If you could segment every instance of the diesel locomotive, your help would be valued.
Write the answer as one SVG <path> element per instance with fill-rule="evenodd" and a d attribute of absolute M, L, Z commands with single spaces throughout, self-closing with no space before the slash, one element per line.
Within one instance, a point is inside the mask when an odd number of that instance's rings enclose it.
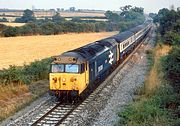
<path fill-rule="evenodd" d="M 94 86 L 96 81 L 100 81 L 105 79 L 109 73 L 111 69 L 119 64 L 141 43 L 143 38 L 147 35 L 151 28 L 151 23 L 145 23 L 142 25 L 140 25 L 124 32 L 111 37 L 94 42 L 73 50 L 64 53 L 60 55 L 56 56 L 53 57 L 54 60 L 51 64 L 51 70 L 49 75 L 50 85 L 50 90 L 52 94 L 59 98 L 61 98 L 65 96 L 72 97 L 76 97 L 81 95 L 87 89 L 92 86 Z"/>

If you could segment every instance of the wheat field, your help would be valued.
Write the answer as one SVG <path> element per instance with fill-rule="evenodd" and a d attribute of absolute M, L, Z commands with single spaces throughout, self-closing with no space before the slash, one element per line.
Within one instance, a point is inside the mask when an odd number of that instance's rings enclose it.
<path fill-rule="evenodd" d="M 95 41 L 104 38 L 117 34 L 117 32 L 103 32 L 99 33 L 83 33 L 77 34 L 73 33 L 60 35 L 40 36 L 24 36 L 18 37 L 0 38 L 0 59 L 1 63 L 0 65 L 0 69 L 9 67 L 9 65 L 16 65 L 20 66 L 24 64 L 27 64 L 35 60 L 39 60 L 45 58 L 51 57 L 52 56 L 61 54 L 63 52 L 80 47 L 84 45 Z"/>
<path fill-rule="evenodd" d="M 7 26 L 18 27 L 25 25 L 27 23 L 16 23 L 4 22 L 0 22 L 0 24 L 3 24 Z"/>

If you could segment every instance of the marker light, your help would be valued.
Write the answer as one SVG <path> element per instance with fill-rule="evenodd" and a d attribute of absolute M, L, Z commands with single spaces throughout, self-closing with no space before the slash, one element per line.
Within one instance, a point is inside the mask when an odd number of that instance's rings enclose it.
<path fill-rule="evenodd" d="M 64 78 L 62 78 L 62 81 L 65 82 L 67 80 Z"/>

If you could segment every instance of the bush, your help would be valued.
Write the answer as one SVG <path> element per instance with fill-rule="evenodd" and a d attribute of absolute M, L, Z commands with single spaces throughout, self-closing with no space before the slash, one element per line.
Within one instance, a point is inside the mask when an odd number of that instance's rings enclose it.
<path fill-rule="evenodd" d="M 0 24 L 0 36 L 3 36 L 2 31 L 3 31 L 8 27 L 6 25 L 2 24 Z"/>
<path fill-rule="evenodd" d="M 16 27 L 7 26 L 7 28 L 2 31 L 2 35 L 6 37 L 13 37 L 18 35 L 18 28 Z"/>
<path fill-rule="evenodd" d="M 7 18 L 2 18 L 1 17 L 0 22 L 8 22 Z"/>
<path fill-rule="evenodd" d="M 33 35 L 33 31 L 31 27 L 27 25 L 25 25 L 19 28 L 19 35 Z"/>
<path fill-rule="evenodd" d="M 161 59 L 162 64 L 164 72 L 165 72 L 165 76 L 170 82 L 172 84 L 176 91 L 180 92 L 180 48 L 178 45 L 177 47 L 173 47 L 173 48 L 169 55 L 166 56 Z"/>
<path fill-rule="evenodd" d="M 51 60 L 49 59 L 44 59 L 44 60 L 32 62 L 30 65 L 26 65 L 24 66 L 23 73 L 26 77 L 26 79 L 30 81 L 30 82 L 35 81 L 36 81 L 44 79 L 48 79 L 48 74 L 50 69 L 50 65 L 49 67 Z"/>
<path fill-rule="evenodd" d="M 173 121 L 172 121 L 174 117 L 171 112 L 167 109 L 166 108 L 167 106 L 165 105 L 169 105 L 173 101 L 175 101 L 180 98 L 178 96 L 180 95 L 172 95 L 173 93 L 173 89 L 169 86 L 162 86 L 156 90 L 149 96 L 145 98 L 146 97 L 142 97 L 142 99 L 127 106 L 123 112 L 119 113 L 119 115 L 122 119 L 120 123 L 120 124 L 127 125 L 147 126 L 158 125 L 172 125 Z"/>
<path fill-rule="evenodd" d="M 56 33 L 55 30 L 57 28 L 55 23 L 51 22 L 47 22 L 49 23 L 45 23 L 40 26 L 41 30 L 41 33 L 47 35 L 51 35 Z"/>
<path fill-rule="evenodd" d="M 20 84 L 18 83 L 22 83 L 23 73 L 22 75 L 23 72 L 21 67 L 11 66 L 10 67 L 10 68 L 5 70 L 5 69 L 1 71 L 0 72 L 0 84 L 5 84 L 16 83 Z"/>
<path fill-rule="evenodd" d="M 30 65 L 25 65 L 22 67 L 12 66 L 11 65 L 9 69 L 4 69 L 0 71 L 0 84 L 9 84 L 13 83 L 17 84 L 21 83 L 28 84 L 34 81 L 36 81 L 44 79 L 48 79 L 48 74 L 50 69 L 50 65 L 51 59 L 42 59 L 44 60 L 32 62 Z"/>
<path fill-rule="evenodd" d="M 168 31 L 164 34 L 163 38 L 165 39 L 164 42 L 166 44 L 173 45 L 174 39 L 175 41 L 176 33 L 172 31 Z"/>
<path fill-rule="evenodd" d="M 180 45 L 180 32 L 176 34 L 174 38 L 173 45 Z"/>
<path fill-rule="evenodd" d="M 71 21 L 74 22 L 81 22 L 82 21 L 80 17 L 73 17 Z"/>

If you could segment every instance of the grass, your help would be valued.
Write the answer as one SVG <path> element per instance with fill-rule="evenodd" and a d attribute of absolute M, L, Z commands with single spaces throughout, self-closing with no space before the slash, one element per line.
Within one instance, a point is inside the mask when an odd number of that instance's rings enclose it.
<path fill-rule="evenodd" d="M 127 106 L 123 112 L 119 113 L 119 116 L 122 117 L 120 124 L 122 125 L 129 126 L 169 126 L 173 124 L 172 122 L 173 118 L 172 119 L 173 115 L 172 112 L 167 109 L 165 109 L 166 104 L 168 103 L 167 99 L 171 97 L 172 92 L 172 88 L 167 86 L 168 87 L 164 86 L 158 88 L 152 92 L 147 96 L 141 96 L 141 98 Z"/>
<path fill-rule="evenodd" d="M 151 90 L 152 90 L 158 86 L 160 86 L 158 85 L 164 82 L 162 82 L 163 78 L 162 80 L 163 76 L 163 73 L 159 71 L 161 71 L 160 57 L 161 58 L 163 56 L 167 55 L 169 51 L 173 48 L 170 46 L 159 44 L 152 50 L 148 51 L 149 52 L 148 55 L 149 59 L 148 57 L 150 64 L 150 71 L 148 75 L 145 80 L 145 92 L 151 92 Z"/>
<path fill-rule="evenodd" d="M 163 78 L 163 74 L 160 59 L 163 56 L 167 55 L 168 53 L 172 48 L 169 46 L 159 44 L 152 50 L 147 51 L 149 63 L 150 66 L 149 73 L 146 78 L 144 84 L 144 86 L 139 89 L 136 93 L 136 94 L 141 95 L 135 99 L 135 101 L 130 104 L 126 107 L 125 108 L 123 112 L 119 113 L 119 115 L 121 118 L 119 125 L 128 126 L 167 126 L 176 125 L 173 121 L 174 117 L 172 110 L 173 106 L 174 101 L 180 97 L 178 94 L 173 94 L 173 88 L 169 85 L 167 85 L 165 80 Z"/>
<path fill-rule="evenodd" d="M 49 87 L 48 82 L 47 80 L 42 80 L 44 81 L 39 81 L 30 85 L 20 84 L 16 85 L 12 84 L 4 85 L 0 85 L 0 121 L 1 121 L 6 118 L 25 107 L 25 106 L 29 104 L 34 100 L 41 96 L 48 91 Z"/>
<path fill-rule="evenodd" d="M 1 63 L 0 65 L 0 69 L 9 67 L 9 65 L 14 65 L 21 66 L 25 63 L 29 63 L 35 61 L 33 60 L 38 60 L 57 55 L 61 54 L 63 52 L 80 47 L 84 45 L 113 35 L 117 33 L 118 32 L 103 32 L 99 33 L 93 33 L 67 34 L 62 35 L 36 36 L 14 37 L 4 38 L 0 38 L 0 48 L 1 46 L 0 53 L 0 59 Z"/>
<path fill-rule="evenodd" d="M 11 115 L 11 114 L 16 112 L 22 105 L 28 102 L 32 99 L 32 95 L 29 93 L 27 85 L 16 85 L 16 86 L 12 84 L 7 85 L 3 86 L 1 84 L 0 89 L 0 109 L 1 107 L 0 112 L 0 120 L 2 120 L 6 118 Z"/>

